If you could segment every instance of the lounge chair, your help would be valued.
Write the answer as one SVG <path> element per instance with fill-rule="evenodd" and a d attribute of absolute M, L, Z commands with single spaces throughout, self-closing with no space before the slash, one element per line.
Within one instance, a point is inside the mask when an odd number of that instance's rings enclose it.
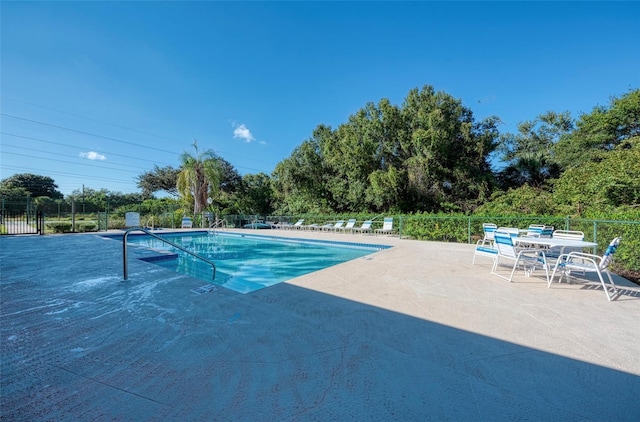
<path fill-rule="evenodd" d="M 313 230 L 319 230 L 321 231 L 330 230 L 333 226 L 335 224 L 331 223 L 324 223 L 326 224 L 318 225 L 310 228 Z"/>
<path fill-rule="evenodd" d="M 391 217 L 386 217 L 388 218 L 384 218 L 383 225 L 384 226 L 380 229 L 376 229 L 374 233 L 389 234 L 393 234 L 395 233 L 395 229 L 393 227 L 393 218 Z"/>
<path fill-rule="evenodd" d="M 586 273 L 596 273 L 601 284 L 609 301 L 611 301 L 613 293 L 617 293 L 617 289 L 614 283 L 608 268 L 619 245 L 621 238 L 617 236 L 609 245 L 603 256 L 599 256 L 581 252 L 574 252 L 560 255 L 554 267 L 551 277 L 548 281 L 548 287 L 550 287 L 557 271 L 560 274 L 559 283 L 565 275 L 569 279 L 575 276 L 574 272 L 580 272 L 582 276 Z M 607 275 L 611 289 L 606 285 L 602 275 L 603 273 Z"/>
<path fill-rule="evenodd" d="M 352 232 L 358 232 L 363 233 L 372 231 L 372 220 L 365 220 L 360 227 L 354 227 L 352 228 Z"/>
<path fill-rule="evenodd" d="M 297 222 L 292 225 L 285 226 L 286 229 L 294 229 L 296 230 L 301 228 L 304 222 L 304 219 L 299 219 Z"/>
<path fill-rule="evenodd" d="M 334 230 L 337 231 L 341 231 L 346 233 L 347 230 L 351 232 L 352 232 L 354 227 L 357 220 L 355 219 L 349 219 L 346 224 L 345 226 L 339 227 Z"/>
<path fill-rule="evenodd" d="M 327 231 L 331 230 L 335 231 L 339 229 L 344 225 L 345 221 L 343 220 L 338 220 L 334 225 L 328 226 L 323 226 L 323 230 Z"/>

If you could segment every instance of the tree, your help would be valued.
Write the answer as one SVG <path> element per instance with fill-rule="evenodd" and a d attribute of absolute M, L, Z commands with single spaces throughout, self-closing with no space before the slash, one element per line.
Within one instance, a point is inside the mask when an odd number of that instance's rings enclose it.
<path fill-rule="evenodd" d="M 401 108 L 403 126 L 396 136 L 400 144 L 386 149 L 393 155 L 387 161 L 401 161 L 401 168 L 406 170 L 405 192 L 401 204 L 402 210 L 408 211 L 420 210 L 434 212 L 445 210 L 471 210 L 489 196 L 493 182 L 488 159 L 496 147 L 498 117 L 492 117 L 476 122 L 471 111 L 458 100 L 441 91 L 436 93 L 432 86 L 425 86 L 421 91 L 414 89 L 410 91 Z"/>
<path fill-rule="evenodd" d="M 533 187 L 542 187 L 548 180 L 558 178 L 561 168 L 557 162 L 553 151 L 556 143 L 573 129 L 573 122 L 568 112 L 560 113 L 549 111 L 540 115 L 534 121 L 526 121 L 519 124 L 517 134 L 506 134 L 500 137 L 500 144 L 499 149 L 502 153 L 502 161 L 508 164 L 497 175 L 500 187 L 505 190 L 510 188 L 519 187 L 527 184 Z"/>
<path fill-rule="evenodd" d="M 188 202 L 193 202 L 194 206 L 194 214 L 199 214 L 205 209 L 209 195 L 215 196 L 218 192 L 220 188 L 221 172 L 221 167 L 218 156 L 212 150 L 199 151 L 197 141 L 194 141 L 193 146 L 195 150 L 195 156 L 185 152 L 180 156 L 181 166 L 181 170 L 177 179 L 177 187 L 178 191 L 184 200 Z"/>
<path fill-rule="evenodd" d="M 7 188 L 22 188 L 30 193 L 31 197 L 48 197 L 54 199 L 58 199 L 63 198 L 63 194 L 57 190 L 58 186 L 54 182 L 52 178 L 45 176 L 26 173 L 22 174 L 16 174 L 1 181 L 0 185 Z"/>
<path fill-rule="evenodd" d="M 558 162 L 566 169 L 579 166 L 589 162 L 596 162 L 602 160 L 605 155 L 627 140 L 635 136 L 640 136 L 640 89 L 636 89 L 618 98 L 613 96 L 608 107 L 604 106 L 595 106 L 591 113 L 581 115 L 576 124 L 577 129 L 560 140 L 554 149 Z"/>
<path fill-rule="evenodd" d="M 256 174 L 247 174 L 242 177 L 243 188 L 240 197 L 240 205 L 245 213 L 264 215 L 269 215 L 273 210 L 273 191 L 271 185 L 271 179 L 267 174 L 261 173 Z"/>
<path fill-rule="evenodd" d="M 142 190 L 142 193 L 145 198 L 151 198 L 155 192 L 164 191 L 174 197 L 178 197 L 177 182 L 178 174 L 180 173 L 180 169 L 175 169 L 171 166 L 160 167 L 155 165 L 153 170 L 142 174 L 138 178 L 137 186 Z"/>
<path fill-rule="evenodd" d="M 409 212 L 415 211 L 470 210 L 487 198 L 494 183 L 488 159 L 496 147 L 498 118 L 492 117 L 476 123 L 471 111 L 446 93 L 434 91 L 432 87 L 426 86 L 421 90 L 415 89 L 410 91 L 402 107 L 394 106 L 385 98 L 377 104 L 368 103 L 334 131 L 329 126 L 319 125 L 311 138 L 295 149 L 291 156 L 278 164 L 273 175 L 280 204 L 286 203 L 290 211 L 313 212 L 328 208 L 333 212 L 378 212 L 390 210 Z"/>
<path fill-rule="evenodd" d="M 554 184 L 553 196 L 556 203 L 568 205 L 570 214 L 581 216 L 588 210 L 600 210 L 631 205 L 636 207 L 640 202 L 640 152 L 640 136 L 630 139 L 619 145 L 598 162 L 589 162 L 577 167 L 569 168 Z"/>
<path fill-rule="evenodd" d="M 332 209 L 329 205 L 333 200 L 329 191 L 327 181 L 330 176 L 330 170 L 323 155 L 321 146 L 327 141 L 327 137 L 333 136 L 331 128 L 327 126 L 321 125 L 314 130 L 312 138 L 305 141 L 292 152 L 291 156 L 278 163 L 272 174 L 272 182 L 276 203 L 277 212 L 281 214 L 296 213 L 321 213 L 328 212 Z"/>

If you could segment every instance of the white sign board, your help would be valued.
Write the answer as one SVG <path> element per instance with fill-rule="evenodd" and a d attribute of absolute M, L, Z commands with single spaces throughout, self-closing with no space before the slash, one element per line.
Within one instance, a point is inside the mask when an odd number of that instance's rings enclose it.
<path fill-rule="evenodd" d="M 137 212 L 127 212 L 125 215 L 125 226 L 130 227 L 135 227 L 140 226 L 140 214 Z"/>

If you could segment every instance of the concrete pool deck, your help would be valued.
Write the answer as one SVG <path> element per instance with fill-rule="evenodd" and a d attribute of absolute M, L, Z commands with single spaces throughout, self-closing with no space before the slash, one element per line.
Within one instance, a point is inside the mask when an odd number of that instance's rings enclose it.
<path fill-rule="evenodd" d="M 201 280 L 179 275 L 138 259 L 145 252 L 129 247 L 129 281 L 122 282 L 122 242 L 90 234 L 0 237 L 0 337 L 1 361 L 0 420 L 258 421 L 369 421 L 454 420 L 459 421 L 538 420 L 637 420 L 640 410 L 640 287 L 616 276 L 621 293 L 611 303 L 597 284 L 554 284 L 550 289 L 541 277 L 516 275 L 513 284 L 489 274 L 490 260 L 485 258 L 472 266 L 473 245 L 416 241 L 391 237 L 280 230 L 240 230 L 249 233 L 387 244 L 392 248 L 245 295 L 222 289 L 200 295 L 190 292 L 205 284 Z"/>

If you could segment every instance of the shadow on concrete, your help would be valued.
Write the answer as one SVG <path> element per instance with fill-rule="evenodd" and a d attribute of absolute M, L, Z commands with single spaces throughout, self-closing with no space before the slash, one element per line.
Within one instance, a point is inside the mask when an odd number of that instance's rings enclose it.
<path fill-rule="evenodd" d="M 636 420 L 640 410 L 640 376 L 573 359 L 288 284 L 280 284 L 244 296 L 224 289 L 200 295 L 189 292 L 203 283 L 135 260 L 130 264 L 131 281 L 121 283 L 121 252 L 117 243 L 90 236 L 49 236 L 38 238 L 0 239 L 1 277 L 1 417 L 7 420 L 323 420 Z"/>

